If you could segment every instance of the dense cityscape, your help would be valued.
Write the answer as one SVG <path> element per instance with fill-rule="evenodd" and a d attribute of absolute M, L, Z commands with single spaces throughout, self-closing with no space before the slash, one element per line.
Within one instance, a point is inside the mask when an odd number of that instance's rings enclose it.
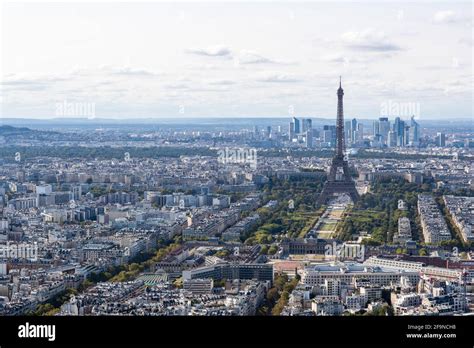
<path fill-rule="evenodd" d="M 474 347 L 474 137 L 472 1 L 161 1 L 6 1 L 0 4 L 0 348 L 55 346 L 92 347 L 296 347 Z"/>
<path fill-rule="evenodd" d="M 471 247 L 474 240 L 474 129 L 468 120 L 442 124 L 422 120 L 415 115 L 383 116 L 374 121 L 351 118 L 344 122 L 342 84 L 338 89 L 337 120 L 297 117 L 282 119 L 249 119 L 244 123 L 227 121 L 143 122 L 115 124 L 98 119 L 38 121 L 29 127 L 21 126 L 21 120 L 5 120 L 0 128 L 0 253 L 0 315 L 133 315 L 278 316 L 469 315 L 474 310 L 474 254 Z"/>

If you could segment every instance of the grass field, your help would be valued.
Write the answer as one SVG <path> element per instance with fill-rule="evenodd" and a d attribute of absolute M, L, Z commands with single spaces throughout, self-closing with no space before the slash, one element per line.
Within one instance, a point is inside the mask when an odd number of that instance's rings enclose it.
<path fill-rule="evenodd" d="M 320 226 L 319 231 L 334 231 L 336 227 L 337 223 L 323 223 L 321 227 Z"/>
<path fill-rule="evenodd" d="M 333 232 L 324 232 L 318 231 L 318 238 L 325 239 L 330 239 L 332 238 Z"/>
<path fill-rule="evenodd" d="M 344 211 L 345 210 L 336 210 L 332 211 L 329 215 L 328 218 L 339 219 L 340 219 Z"/>

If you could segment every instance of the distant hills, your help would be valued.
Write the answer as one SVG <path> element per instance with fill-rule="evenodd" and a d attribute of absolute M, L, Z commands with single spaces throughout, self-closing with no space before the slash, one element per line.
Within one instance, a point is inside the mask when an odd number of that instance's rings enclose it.
<path fill-rule="evenodd" d="M 47 139 L 49 136 L 58 134 L 60 133 L 48 130 L 37 130 L 31 129 L 27 127 L 17 127 L 9 125 L 0 125 L 0 135 L 4 138 L 8 138 L 15 137 L 25 139 L 35 138 L 42 139 Z"/>
<path fill-rule="evenodd" d="M 23 134 L 31 132 L 35 132 L 34 131 L 26 127 L 15 127 L 8 125 L 4 125 L 0 126 L 0 135 L 6 136 L 9 135 Z"/>

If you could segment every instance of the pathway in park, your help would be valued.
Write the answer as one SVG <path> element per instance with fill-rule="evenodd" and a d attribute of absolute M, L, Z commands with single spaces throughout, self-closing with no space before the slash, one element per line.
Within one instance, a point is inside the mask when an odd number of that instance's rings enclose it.
<path fill-rule="evenodd" d="M 347 209 L 348 205 L 352 203 L 349 196 L 345 195 L 341 195 L 336 197 L 328 203 L 328 205 L 326 209 L 311 231 L 317 238 L 324 239 L 329 239 L 333 238 L 335 233 L 337 224 L 341 221 L 343 213 Z"/>

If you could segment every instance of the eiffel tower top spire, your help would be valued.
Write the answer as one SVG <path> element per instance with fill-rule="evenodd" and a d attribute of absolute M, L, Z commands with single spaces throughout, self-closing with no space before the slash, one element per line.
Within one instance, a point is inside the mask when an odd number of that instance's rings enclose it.
<path fill-rule="evenodd" d="M 344 92 L 342 88 L 342 78 L 340 75 L 340 82 L 339 87 L 337 91 L 337 95 L 339 96 L 343 96 L 344 94 Z"/>

